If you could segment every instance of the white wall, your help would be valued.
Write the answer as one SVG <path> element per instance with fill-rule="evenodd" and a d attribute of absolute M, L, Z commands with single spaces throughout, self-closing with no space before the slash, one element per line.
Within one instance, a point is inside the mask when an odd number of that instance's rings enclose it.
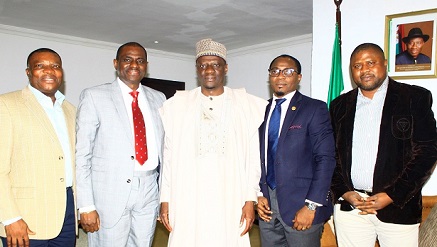
<path fill-rule="evenodd" d="M 1 42 L 0 51 L 0 72 L 3 76 L 0 86 L 0 94 L 22 89 L 28 82 L 25 72 L 27 55 L 32 51 L 41 47 L 51 48 L 59 53 L 63 60 L 65 87 L 64 93 L 69 101 L 77 106 L 80 92 L 85 88 L 111 81 L 116 77 L 112 62 L 119 44 L 110 43 L 20 28 L 0 24 L 0 38 Z M 247 91 L 262 98 L 267 99 L 271 97 L 268 84 L 268 75 L 267 71 L 269 63 L 277 56 L 286 53 L 294 56 L 301 62 L 303 78 L 301 82 L 300 91 L 306 95 L 310 96 L 311 62 L 311 35 L 305 35 L 235 50 L 228 52 L 228 58 L 229 70 L 227 78 L 227 86 L 234 88 L 246 87 Z M 154 78 L 173 80 L 185 82 L 186 89 L 192 89 L 198 86 L 195 69 L 194 44 L 193 45 L 193 56 L 165 52 L 146 48 L 148 52 L 148 76 Z"/>
<path fill-rule="evenodd" d="M 104 42 L 48 33 L 0 25 L 0 38 L 1 42 L 0 51 L 0 73 L 2 76 L 2 81 L 0 84 L 0 94 L 21 89 L 29 83 L 25 73 L 27 55 L 34 50 L 43 47 L 51 48 L 59 53 L 63 61 L 65 88 L 65 94 L 67 99 L 72 103 L 76 105 L 78 104 L 80 92 L 85 88 L 108 82 L 112 82 L 115 78 L 115 71 L 112 62 L 116 55 L 116 51 L 120 44 L 108 43 Z M 149 65 L 148 68 L 148 76 L 155 78 L 174 80 L 186 82 L 186 88 L 194 88 L 195 82 L 194 57 L 179 54 L 167 53 L 147 48 Z"/>
<path fill-rule="evenodd" d="M 228 52 L 228 72 L 227 85 L 233 88 L 245 87 L 248 92 L 265 99 L 272 98 L 268 82 L 268 71 L 269 65 L 274 58 L 283 54 L 288 54 L 293 56 L 300 61 L 302 68 L 302 78 L 299 90 L 305 95 L 310 96 L 311 90 L 311 67 L 312 35 L 305 35 L 297 37 L 261 44 L 256 46 L 252 46 L 234 50 Z"/>
<path fill-rule="evenodd" d="M 342 20 L 342 52 L 343 74 L 345 82 L 345 91 L 352 89 L 349 72 L 349 58 L 351 53 L 356 46 L 362 43 L 369 42 L 377 44 L 384 49 L 385 25 L 385 16 L 400 13 L 437 8 L 437 1 L 417 0 L 412 4 L 411 0 L 400 0 L 396 1 L 384 0 L 363 0 L 359 1 L 345 1 L 341 4 Z M 335 23 L 335 11 L 336 7 L 333 1 L 327 1 L 313 0 L 313 50 L 312 63 L 313 61 L 311 96 L 326 101 L 328 91 Z M 429 89 L 433 94 L 435 100 L 437 97 L 437 78 L 430 79 L 400 80 L 399 81 L 424 87 Z M 437 195 L 437 173 L 435 173 L 422 192 L 427 195 Z M 434 103 L 433 110 L 437 114 L 437 105 Z"/>

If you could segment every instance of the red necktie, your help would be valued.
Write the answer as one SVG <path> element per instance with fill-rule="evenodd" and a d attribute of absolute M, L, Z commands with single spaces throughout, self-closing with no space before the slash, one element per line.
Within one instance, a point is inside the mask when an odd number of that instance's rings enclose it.
<path fill-rule="evenodd" d="M 135 142 L 135 146 L 136 160 L 140 163 L 138 164 L 143 165 L 148 158 L 147 149 L 146 132 L 144 119 L 141 111 L 138 105 L 138 96 L 139 92 L 133 90 L 130 94 L 133 98 L 132 104 L 132 108 L 134 128 Z"/>

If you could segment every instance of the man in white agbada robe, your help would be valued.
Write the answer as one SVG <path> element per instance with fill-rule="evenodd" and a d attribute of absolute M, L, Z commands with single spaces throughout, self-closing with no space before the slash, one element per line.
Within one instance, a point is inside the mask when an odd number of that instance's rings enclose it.
<path fill-rule="evenodd" d="M 167 101 L 160 110 L 165 130 L 164 159 L 161 176 L 161 208 L 160 219 L 170 232 L 169 246 L 195 247 L 208 246 L 232 247 L 237 246 L 250 246 L 248 233 L 254 222 L 254 204 L 258 198 L 260 173 L 258 128 L 263 120 L 264 111 L 267 101 L 249 94 L 243 89 L 231 89 L 224 86 L 224 78 L 227 71 L 226 50 L 223 45 L 209 39 L 199 41 L 196 45 L 197 54 L 196 67 L 201 86 L 191 91 L 180 91 Z"/>

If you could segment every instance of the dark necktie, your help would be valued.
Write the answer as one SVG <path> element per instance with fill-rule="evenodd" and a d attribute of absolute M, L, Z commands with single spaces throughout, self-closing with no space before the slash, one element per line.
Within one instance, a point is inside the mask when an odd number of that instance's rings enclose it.
<path fill-rule="evenodd" d="M 275 175 L 274 162 L 277 148 L 279 133 L 280 122 L 281 116 L 281 104 L 287 99 L 276 99 L 276 105 L 271 115 L 268 128 L 268 138 L 267 161 L 267 184 L 273 191 L 276 187 Z"/>
<path fill-rule="evenodd" d="M 143 116 L 141 111 L 138 105 L 138 96 L 139 92 L 135 91 L 133 91 L 129 93 L 133 97 L 132 106 L 133 120 L 134 128 L 135 142 L 135 146 L 136 160 L 140 163 L 138 164 L 143 165 L 148 158 L 147 148 L 146 133 L 145 125 Z"/>

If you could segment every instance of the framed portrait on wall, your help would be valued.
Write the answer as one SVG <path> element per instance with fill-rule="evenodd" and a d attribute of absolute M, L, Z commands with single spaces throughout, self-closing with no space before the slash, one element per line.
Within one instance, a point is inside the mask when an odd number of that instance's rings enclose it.
<path fill-rule="evenodd" d="M 388 62 L 388 74 L 395 79 L 406 79 L 433 78 L 437 77 L 436 49 L 437 17 L 437 8 L 427 10 L 389 15 L 386 16 L 385 32 L 385 51 Z"/>

